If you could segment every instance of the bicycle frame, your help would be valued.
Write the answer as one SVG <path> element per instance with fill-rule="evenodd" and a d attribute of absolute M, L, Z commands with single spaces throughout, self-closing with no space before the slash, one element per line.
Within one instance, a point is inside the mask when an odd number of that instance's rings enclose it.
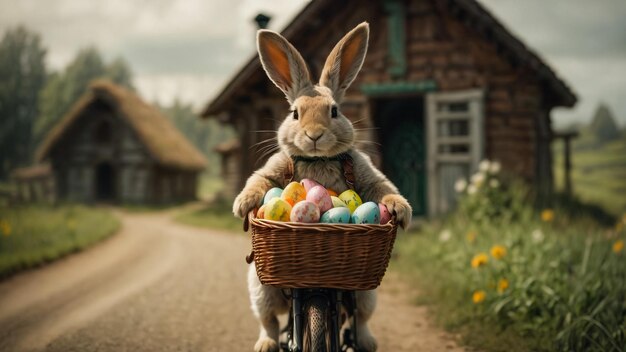
<path fill-rule="evenodd" d="M 280 344 L 282 352 L 303 352 L 304 342 L 305 307 L 307 302 L 313 297 L 323 298 L 328 304 L 329 310 L 327 332 L 330 345 L 330 352 L 338 352 L 345 351 L 350 347 L 354 352 L 359 350 L 356 344 L 357 339 L 356 332 L 356 312 L 357 314 L 355 292 L 335 289 L 323 288 L 317 288 L 313 289 L 290 289 L 291 293 L 286 295 L 291 299 L 291 308 L 289 314 L 289 319 L 287 325 L 282 332 L 287 334 L 287 341 Z M 342 322 L 342 308 L 345 308 L 349 320 L 350 318 L 350 327 L 344 330 L 343 342 L 340 337 Z"/>

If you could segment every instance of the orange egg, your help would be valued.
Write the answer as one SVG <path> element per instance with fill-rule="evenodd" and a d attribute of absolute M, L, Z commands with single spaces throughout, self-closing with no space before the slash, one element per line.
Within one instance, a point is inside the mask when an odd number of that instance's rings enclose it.
<path fill-rule="evenodd" d="M 265 208 L 267 206 L 263 205 L 257 211 L 256 217 L 260 219 L 264 218 Z"/>
<path fill-rule="evenodd" d="M 331 189 L 327 189 L 328 194 L 331 196 L 337 197 L 338 195 L 336 191 L 335 193 L 335 191 Z"/>
<path fill-rule="evenodd" d="M 290 182 L 284 189 L 282 193 L 281 198 L 288 202 L 292 207 L 297 203 L 306 199 L 306 192 L 305 188 L 301 183 L 297 182 Z"/>

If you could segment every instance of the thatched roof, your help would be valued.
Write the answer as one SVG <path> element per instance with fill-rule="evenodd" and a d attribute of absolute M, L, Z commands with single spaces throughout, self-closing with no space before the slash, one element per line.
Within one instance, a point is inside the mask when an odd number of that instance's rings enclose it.
<path fill-rule="evenodd" d="M 40 162 L 46 159 L 57 143 L 62 140 L 65 134 L 73 123 L 78 120 L 82 113 L 88 106 L 96 101 L 101 101 L 107 104 L 134 129 L 138 137 L 157 164 L 170 167 L 191 170 L 199 170 L 204 169 L 207 163 L 205 158 L 177 129 L 168 119 L 155 108 L 145 103 L 134 93 L 124 88 L 105 80 L 93 81 L 88 90 L 52 130 L 48 134 L 36 152 L 36 160 Z"/>
<path fill-rule="evenodd" d="M 450 0 L 445 3 L 452 14 L 463 20 L 463 22 L 479 31 L 485 39 L 495 43 L 501 53 L 509 59 L 528 66 L 544 83 L 548 88 L 548 92 L 553 98 L 555 106 L 561 106 L 572 107 L 577 101 L 576 95 L 564 81 L 531 49 L 515 36 L 499 21 L 476 0 Z M 330 9 L 338 5 L 336 1 L 326 0 L 312 0 L 294 18 L 281 33 L 287 39 L 291 41 L 297 37 L 306 37 L 319 31 L 320 26 L 326 26 L 326 21 L 318 20 L 328 15 Z M 263 74 L 256 52 L 243 66 L 204 109 L 201 116 L 205 117 L 216 116 L 226 108 L 236 94 L 247 84 L 255 74 Z M 354 0 L 346 2 L 352 6 L 366 6 L 363 2 Z M 366 4 L 371 6 L 372 2 Z"/>
<path fill-rule="evenodd" d="M 11 173 L 11 178 L 14 180 L 28 180 L 39 179 L 48 177 L 52 175 L 51 170 L 50 164 L 42 164 L 26 167 L 14 169 Z"/>

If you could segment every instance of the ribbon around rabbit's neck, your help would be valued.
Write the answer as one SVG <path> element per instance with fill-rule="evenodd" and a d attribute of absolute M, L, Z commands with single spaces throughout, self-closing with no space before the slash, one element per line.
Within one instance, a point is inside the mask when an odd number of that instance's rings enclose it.
<path fill-rule="evenodd" d="M 337 155 L 329 157 L 313 157 L 295 156 L 291 156 L 289 165 L 288 164 L 284 174 L 284 187 L 288 184 L 293 180 L 294 174 L 294 167 L 296 163 L 301 161 L 305 162 L 328 161 L 340 161 L 342 166 L 344 178 L 347 185 L 349 189 L 354 190 L 354 184 L 355 180 L 353 170 L 353 160 L 352 156 L 348 153 L 342 153 Z"/>

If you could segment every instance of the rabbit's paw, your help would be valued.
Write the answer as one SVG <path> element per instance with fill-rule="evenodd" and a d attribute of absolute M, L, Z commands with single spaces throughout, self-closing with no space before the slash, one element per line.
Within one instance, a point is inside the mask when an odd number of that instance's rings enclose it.
<path fill-rule="evenodd" d="M 246 191 L 244 190 L 237 196 L 233 204 L 233 214 L 243 219 L 250 211 L 259 206 L 264 195 L 262 191 L 257 192 L 253 191 Z"/>
<path fill-rule="evenodd" d="M 263 337 L 265 338 L 260 338 L 256 343 L 254 347 L 254 351 L 257 352 L 277 352 L 280 350 L 276 341 L 268 337 Z"/>
<path fill-rule="evenodd" d="M 403 196 L 396 194 L 388 194 L 382 198 L 381 202 L 386 206 L 391 214 L 395 215 L 397 223 L 404 229 L 408 228 L 410 224 L 412 215 L 412 208 L 408 202 Z"/>

